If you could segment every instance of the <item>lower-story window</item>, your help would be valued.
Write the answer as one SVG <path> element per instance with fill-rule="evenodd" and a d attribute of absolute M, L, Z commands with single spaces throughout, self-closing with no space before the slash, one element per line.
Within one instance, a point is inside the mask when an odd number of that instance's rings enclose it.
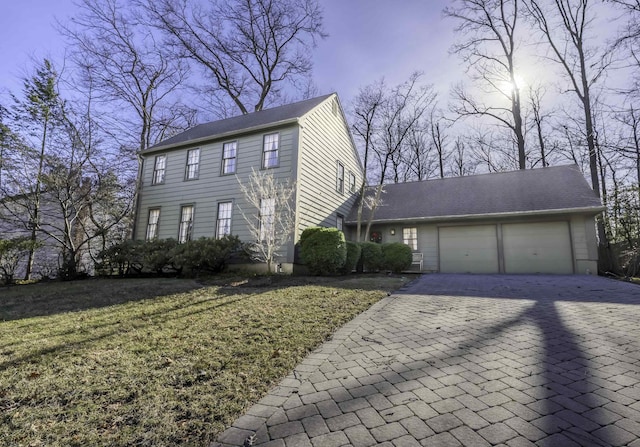
<path fill-rule="evenodd" d="M 194 207 L 191 205 L 181 206 L 181 213 L 179 231 L 178 239 L 179 243 L 183 243 L 191 240 L 192 235 L 193 223 Z"/>
<path fill-rule="evenodd" d="M 158 225 L 160 213 L 160 209 L 156 208 L 157 209 L 151 209 L 149 210 L 147 230 L 146 231 L 146 240 L 150 241 L 156 239 L 158 235 Z"/>
<path fill-rule="evenodd" d="M 219 239 L 226 235 L 231 235 L 232 202 L 219 202 L 218 205 L 218 210 L 216 226 L 216 237 Z"/>
<path fill-rule="evenodd" d="M 403 243 L 407 245 L 414 251 L 418 251 L 417 234 L 417 227 L 411 227 L 409 228 L 403 228 Z"/>

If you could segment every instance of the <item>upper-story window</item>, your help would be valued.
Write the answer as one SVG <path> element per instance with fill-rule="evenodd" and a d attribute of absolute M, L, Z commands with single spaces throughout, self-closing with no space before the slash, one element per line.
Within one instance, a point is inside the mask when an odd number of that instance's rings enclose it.
<path fill-rule="evenodd" d="M 223 143 L 222 174 L 232 174 L 236 172 L 237 150 L 237 141 Z"/>
<path fill-rule="evenodd" d="M 216 237 L 219 239 L 226 235 L 231 235 L 231 233 L 232 202 L 222 202 L 218 203 L 218 209 L 216 227 Z"/>
<path fill-rule="evenodd" d="M 356 178 L 354 173 L 350 171 L 349 174 L 349 192 L 354 193 L 355 193 L 356 189 Z"/>
<path fill-rule="evenodd" d="M 264 136 L 263 156 L 263 160 L 262 167 L 267 168 L 277 167 L 279 163 L 279 133 L 274 133 L 272 134 L 268 134 Z"/>
<path fill-rule="evenodd" d="M 418 251 L 417 231 L 417 227 L 412 227 L 408 228 L 403 228 L 403 243 L 409 246 L 414 251 Z"/>
<path fill-rule="evenodd" d="M 193 205 L 187 205 L 181 207 L 180 223 L 179 228 L 179 232 L 178 239 L 179 243 L 183 243 L 191 240 L 192 234 L 193 225 L 194 209 Z"/>
<path fill-rule="evenodd" d="M 159 184 L 164 183 L 166 168 L 166 155 L 159 155 L 155 157 L 153 175 L 152 180 L 152 184 Z"/>
<path fill-rule="evenodd" d="M 150 241 L 156 239 L 158 236 L 158 226 L 160 214 L 160 208 L 149 209 L 148 221 L 146 233 L 146 240 Z"/>
<path fill-rule="evenodd" d="M 344 193 L 345 173 L 345 169 L 343 164 L 339 162 L 337 162 L 337 167 L 336 188 L 337 192 L 342 193 L 340 194 Z"/>
<path fill-rule="evenodd" d="M 187 160 L 185 178 L 187 180 L 197 179 L 199 175 L 200 151 L 199 147 L 198 149 L 192 149 L 187 152 Z"/>

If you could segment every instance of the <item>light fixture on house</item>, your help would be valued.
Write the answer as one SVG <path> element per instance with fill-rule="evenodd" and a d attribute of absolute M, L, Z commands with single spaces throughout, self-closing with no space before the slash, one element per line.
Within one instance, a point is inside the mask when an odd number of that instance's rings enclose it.
<path fill-rule="evenodd" d="M 390 229 L 390 233 L 391 235 L 395 235 L 395 229 Z"/>

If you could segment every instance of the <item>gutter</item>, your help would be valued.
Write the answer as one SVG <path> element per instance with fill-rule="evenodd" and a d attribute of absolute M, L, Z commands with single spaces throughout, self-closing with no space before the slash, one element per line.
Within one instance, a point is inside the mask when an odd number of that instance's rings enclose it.
<path fill-rule="evenodd" d="M 432 222 L 456 220 L 477 220 L 503 218 L 551 215 L 570 214 L 590 214 L 594 215 L 606 210 L 604 206 L 596 207 L 565 208 L 561 209 L 537 210 L 509 212 L 477 214 L 451 215 L 437 216 L 415 217 L 392 218 L 386 219 L 372 219 L 374 224 L 394 223 L 411 221 L 412 222 Z M 358 221 L 350 220 L 344 223 L 348 225 L 356 225 Z M 363 222 L 368 221 L 364 217 Z"/>

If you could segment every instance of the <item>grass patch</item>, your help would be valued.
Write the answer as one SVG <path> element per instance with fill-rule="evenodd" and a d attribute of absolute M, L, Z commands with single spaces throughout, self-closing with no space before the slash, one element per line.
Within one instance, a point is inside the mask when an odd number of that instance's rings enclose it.
<path fill-rule="evenodd" d="M 27 285 L 0 289 L 0 334 L 0 437 L 4 445 L 29 446 L 141 446 L 206 445 L 283 377 L 309 352 L 340 326 L 402 284 L 407 278 L 379 276 L 312 278 L 252 279 L 223 277 L 206 282 L 172 279 L 93 280 L 74 282 Z"/>

